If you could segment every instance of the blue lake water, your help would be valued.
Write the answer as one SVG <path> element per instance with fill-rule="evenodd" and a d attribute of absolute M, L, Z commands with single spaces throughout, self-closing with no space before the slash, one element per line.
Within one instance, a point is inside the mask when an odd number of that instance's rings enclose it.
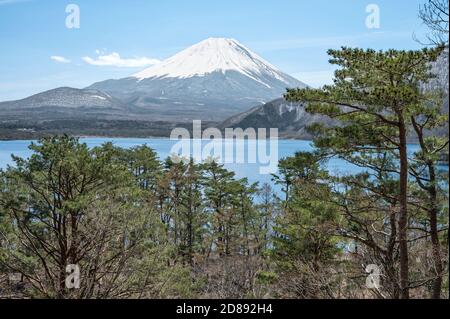
<path fill-rule="evenodd" d="M 155 150 L 161 160 L 166 159 L 172 152 L 172 147 L 178 142 L 167 139 L 147 138 L 149 139 L 133 138 L 81 138 L 80 141 L 85 143 L 90 147 L 99 146 L 106 142 L 111 142 L 115 145 L 124 148 L 129 148 L 145 144 Z M 11 154 L 21 157 L 26 158 L 30 156 L 31 152 L 28 147 L 32 141 L 0 141 L 0 169 L 13 164 Z M 260 174 L 261 164 L 252 163 L 254 164 L 245 163 L 241 164 L 235 163 L 224 164 L 226 168 L 235 172 L 237 178 L 247 178 L 251 182 L 268 183 L 272 184 L 270 174 Z M 290 140 L 279 140 L 276 154 L 276 162 L 282 158 L 293 155 L 299 151 L 310 151 L 314 149 L 310 141 Z M 333 174 L 339 174 L 339 175 L 356 173 L 362 170 L 340 159 L 332 159 L 327 164 L 327 169 Z M 409 148 L 411 152 L 417 149 L 417 145 L 410 145 Z M 253 147 L 246 142 L 244 142 L 246 148 L 246 152 Z M 234 143 L 231 141 L 226 141 L 226 143 Z M 269 147 L 266 152 L 269 154 Z M 201 144 L 207 144 L 207 141 Z"/>

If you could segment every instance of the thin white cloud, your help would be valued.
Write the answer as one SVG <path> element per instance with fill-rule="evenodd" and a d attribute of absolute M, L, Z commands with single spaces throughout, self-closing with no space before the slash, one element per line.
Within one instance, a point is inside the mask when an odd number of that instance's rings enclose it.
<path fill-rule="evenodd" d="M 160 63 L 160 60 L 151 58 L 144 57 L 126 58 L 122 58 L 116 51 L 108 55 L 100 55 L 96 58 L 86 57 L 88 56 L 82 58 L 83 61 L 88 64 L 98 66 L 104 66 L 125 67 L 145 67 L 153 65 Z M 97 49 L 97 54 L 100 53 Z"/>
<path fill-rule="evenodd" d="M 51 56 L 50 59 L 59 63 L 71 63 L 71 60 L 68 59 L 64 57 L 60 56 Z"/>
<path fill-rule="evenodd" d="M 5 5 L 14 4 L 19 3 L 33 1 L 31 0 L 0 0 L 0 6 Z"/>

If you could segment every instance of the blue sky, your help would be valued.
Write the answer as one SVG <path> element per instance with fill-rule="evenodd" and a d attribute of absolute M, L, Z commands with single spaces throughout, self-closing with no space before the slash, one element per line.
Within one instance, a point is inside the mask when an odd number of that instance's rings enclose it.
<path fill-rule="evenodd" d="M 0 101 L 23 98 L 41 91 L 62 86 L 82 88 L 104 79 L 126 77 L 189 46 L 209 37 L 224 37 L 236 39 L 282 70 L 313 86 L 317 86 L 330 81 L 333 70 L 328 63 L 326 50 L 344 45 L 355 47 L 414 49 L 421 47 L 413 38 L 413 32 L 419 36 L 425 31 L 417 16 L 419 5 L 425 0 L 238 0 L 167 0 L 163 1 L 153 0 L 0 0 Z M 80 7 L 80 29 L 70 29 L 66 28 L 66 6 L 72 3 Z M 376 4 L 380 9 L 380 29 L 368 29 L 365 22 L 368 15 L 365 8 L 370 4 Z"/>

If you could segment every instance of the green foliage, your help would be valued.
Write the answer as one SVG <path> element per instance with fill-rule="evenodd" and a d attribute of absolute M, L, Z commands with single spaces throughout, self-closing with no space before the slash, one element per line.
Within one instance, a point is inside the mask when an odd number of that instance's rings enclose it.
<path fill-rule="evenodd" d="M 348 153 L 367 150 L 370 145 L 387 150 L 397 147 L 399 137 L 397 126 L 403 121 L 410 124 L 410 117 L 423 113 L 425 109 L 431 113 L 432 109 L 423 106 L 430 101 L 430 95 L 423 93 L 419 86 L 434 77 L 430 72 L 430 63 L 435 61 L 442 52 L 444 48 L 426 49 L 419 51 L 400 51 L 394 50 L 380 51 L 345 48 L 338 50 L 328 50 L 331 57 L 330 63 L 334 64 L 340 67 L 335 74 L 334 85 L 325 86 L 321 89 L 295 89 L 289 90 L 285 97 L 290 101 L 308 101 L 307 111 L 313 113 L 320 113 L 339 120 L 340 125 L 327 128 L 315 126 L 314 130 L 321 138 L 316 140 L 316 145 L 331 152 Z"/>
<path fill-rule="evenodd" d="M 334 233 L 334 224 L 337 219 L 337 209 L 332 203 L 332 192 L 329 185 L 323 181 L 328 176 L 326 172 L 320 168 L 319 159 L 316 154 L 306 153 L 298 153 L 293 157 L 284 159 L 280 163 L 284 175 L 278 178 L 285 180 L 289 179 L 291 184 L 290 193 L 288 202 L 284 204 L 285 208 L 284 213 L 277 218 L 275 229 L 277 235 L 274 239 L 273 253 L 277 262 L 282 266 L 291 267 L 291 262 L 299 258 L 313 261 L 317 265 L 322 262 L 332 260 L 339 251 Z"/>
<path fill-rule="evenodd" d="M 442 112 L 444 92 L 426 92 L 423 88 L 434 76 L 431 72 L 431 65 L 442 53 L 445 48 L 439 47 L 417 51 L 401 51 L 395 50 L 381 51 L 344 48 L 340 50 L 329 50 L 330 63 L 338 66 L 333 84 L 319 89 L 291 89 L 286 95 L 286 100 L 308 102 L 307 112 L 328 116 L 338 121 L 328 127 L 316 124 L 309 129 L 315 134 L 314 143 L 321 157 L 337 156 L 365 170 L 363 174 L 329 180 L 337 186 L 333 199 L 342 217 L 337 229 L 341 236 L 354 241 L 353 252 L 362 263 L 382 265 L 387 278 L 384 292 L 395 298 L 409 298 L 411 283 L 419 281 L 420 277 L 433 278 L 432 298 L 439 298 L 444 270 L 440 245 L 442 235 L 442 226 L 449 223 L 444 204 L 447 197 L 448 183 L 438 170 L 439 159 L 448 154 L 448 136 L 439 138 L 435 135 L 436 129 L 444 129 L 449 117 Z M 433 256 L 432 265 L 426 272 L 412 270 L 410 264 L 414 266 L 409 255 L 415 252 L 421 232 L 430 233 Z M 407 139 L 415 139 L 419 143 L 420 151 L 412 154 L 408 150 Z M 382 292 L 378 292 L 378 297 L 385 297 Z"/>
<path fill-rule="evenodd" d="M 23 296 L 57 298 L 160 298 L 197 297 L 208 283 L 198 271 L 212 257 L 225 254 L 231 258 L 235 256 L 256 256 L 268 241 L 268 221 L 253 202 L 258 190 L 256 185 L 248 185 L 247 180 L 236 180 L 233 174 L 214 162 L 200 165 L 195 163 L 173 163 L 170 158 L 161 164 L 153 150 L 144 145 L 127 150 L 116 147 L 111 143 L 90 149 L 75 138 L 63 136 L 43 139 L 29 147 L 34 152 L 29 159 L 14 157 L 15 165 L 0 174 L 0 228 L 1 232 L 0 263 L 2 272 L 21 274 L 26 282 L 25 289 L 20 292 Z M 70 290 L 65 286 L 66 266 L 72 264 L 79 265 L 81 272 L 81 289 Z"/>
<path fill-rule="evenodd" d="M 14 158 L 16 164 L 0 174 L 0 274 L 20 273 L 23 285 L 10 286 L 11 295 L 18 297 L 79 298 L 193 298 L 206 296 L 244 298 L 252 297 L 319 298 L 366 297 L 370 294 L 380 298 L 407 298 L 411 289 L 415 295 L 428 293 L 437 299 L 448 286 L 447 266 L 444 261 L 448 247 L 448 177 L 438 169 L 439 162 L 448 154 L 448 137 L 437 137 L 433 131 L 444 128 L 449 117 L 441 112 L 442 92 L 423 92 L 420 86 L 430 80 L 429 66 L 441 52 L 442 48 L 413 51 L 343 49 L 330 51 L 331 63 L 339 66 L 334 84 L 318 90 L 308 89 L 288 90 L 287 100 L 308 102 L 307 110 L 337 119 L 333 125 L 327 127 L 317 124 L 310 128 L 315 135 L 316 152 L 300 152 L 279 162 L 279 172 L 272 178 L 285 195 L 278 199 L 269 185 L 249 184 L 248 179 L 236 179 L 235 175 L 213 160 L 204 163 L 160 161 L 154 151 L 145 145 L 126 150 L 109 143 L 92 149 L 68 136 L 46 138 L 30 146 L 34 154 L 28 159 Z M 328 159 L 336 156 L 363 169 L 362 173 L 343 176 L 331 176 L 322 166 Z M 381 289 L 369 291 L 365 288 L 366 265 L 378 265 L 383 273 Z M 82 289 L 72 291 L 65 286 L 66 268 L 71 263 L 81 267 Z M 407 137 L 418 140 L 420 148 L 415 154 L 408 152 Z M 426 259 L 427 263 L 418 262 L 409 256 Z"/>

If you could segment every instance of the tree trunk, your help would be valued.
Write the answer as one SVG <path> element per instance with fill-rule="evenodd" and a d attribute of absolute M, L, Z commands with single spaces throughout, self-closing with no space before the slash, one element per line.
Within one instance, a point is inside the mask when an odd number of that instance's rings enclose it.
<path fill-rule="evenodd" d="M 400 119 L 399 131 L 400 145 L 399 149 L 400 161 L 400 199 L 399 197 L 400 207 L 398 225 L 399 251 L 400 251 L 400 299 L 409 299 L 409 268 L 408 245 L 407 231 L 408 225 L 408 210 L 407 206 L 408 176 L 407 142 L 406 139 L 406 128 L 403 119 Z"/>
<path fill-rule="evenodd" d="M 440 299 L 441 295 L 442 287 L 443 264 L 439 239 L 438 224 L 437 218 L 439 213 L 437 193 L 438 195 L 437 185 L 437 181 L 435 165 L 433 161 L 428 160 L 427 165 L 429 176 L 429 185 L 426 186 L 419 182 L 420 187 L 428 193 L 429 197 L 429 207 L 428 211 L 430 223 L 430 233 L 432 245 L 432 250 L 435 278 L 432 285 L 432 299 Z M 424 140 L 423 128 L 418 125 L 414 117 L 412 117 L 412 122 L 420 143 L 423 153 L 429 153 L 429 151 Z"/>
<path fill-rule="evenodd" d="M 432 250 L 433 262 L 435 269 L 435 273 L 436 277 L 433 282 L 432 289 L 432 299 L 440 299 L 441 295 L 442 285 L 442 278 L 443 268 L 440 247 L 438 229 L 438 223 L 437 218 L 439 210 L 437 206 L 436 176 L 435 171 L 434 165 L 431 163 L 429 163 L 430 183 L 430 194 L 431 208 L 429 212 L 430 224 L 430 232 L 432 244 Z"/>
<path fill-rule="evenodd" d="M 399 282 L 394 260 L 395 260 L 394 252 L 396 243 L 397 236 L 397 232 L 396 217 L 394 213 L 391 213 L 389 219 L 391 231 L 389 238 L 388 245 L 386 252 L 385 264 L 387 277 L 389 278 L 389 283 L 391 286 L 391 295 L 393 299 L 399 299 Z"/>

